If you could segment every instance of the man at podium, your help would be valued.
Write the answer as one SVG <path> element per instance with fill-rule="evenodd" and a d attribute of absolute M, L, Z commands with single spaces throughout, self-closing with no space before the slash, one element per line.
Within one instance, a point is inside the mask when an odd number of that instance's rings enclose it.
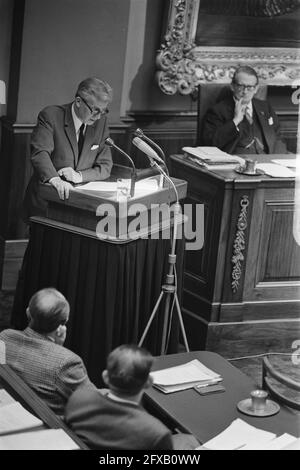
<path fill-rule="evenodd" d="M 26 220 L 33 215 L 45 215 L 47 205 L 39 193 L 39 182 L 49 182 L 57 191 L 60 199 L 68 199 L 71 184 L 105 179 L 109 177 L 112 166 L 111 150 L 105 145 L 105 140 L 109 135 L 107 119 L 108 106 L 112 99 L 112 89 L 109 84 L 97 78 L 87 78 L 80 83 L 76 92 L 74 101 L 68 104 L 48 106 L 40 112 L 37 124 L 32 134 L 31 143 L 31 161 L 34 169 L 34 173 L 27 188 L 24 203 L 24 216 Z"/>

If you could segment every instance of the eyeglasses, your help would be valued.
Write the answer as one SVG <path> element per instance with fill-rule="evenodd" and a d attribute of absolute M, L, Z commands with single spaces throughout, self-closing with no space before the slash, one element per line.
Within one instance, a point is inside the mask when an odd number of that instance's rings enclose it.
<path fill-rule="evenodd" d="M 248 91 L 252 91 L 256 88 L 257 84 L 257 83 L 254 85 L 248 85 L 240 84 L 236 82 L 233 83 L 236 88 L 240 91 L 244 90 Z"/>
<path fill-rule="evenodd" d="M 100 115 L 104 115 L 108 113 L 109 111 L 106 107 L 105 109 L 95 108 L 91 107 L 83 97 L 79 95 L 76 95 L 76 97 L 79 97 L 83 102 L 89 110 L 91 114 L 95 116 Z"/>

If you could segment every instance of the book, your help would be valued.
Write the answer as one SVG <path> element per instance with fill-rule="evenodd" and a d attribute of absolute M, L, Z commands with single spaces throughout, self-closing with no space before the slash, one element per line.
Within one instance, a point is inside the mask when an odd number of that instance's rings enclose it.
<path fill-rule="evenodd" d="M 43 425 L 43 422 L 37 418 L 29 412 L 18 402 L 13 402 L 0 407 L 0 435 L 7 434 L 19 431 L 36 428 Z"/>
<path fill-rule="evenodd" d="M 153 386 L 164 393 L 170 393 L 183 390 L 197 386 L 207 386 L 222 381 L 222 377 L 217 373 L 206 367 L 199 360 L 195 359 L 193 360 L 181 365 L 156 371 L 151 373 L 153 380 Z"/>
<path fill-rule="evenodd" d="M 80 448 L 63 429 L 49 429 L 47 430 L 43 430 L 6 435 L 8 436 L 0 436 L 0 450 L 75 450 Z"/>
<path fill-rule="evenodd" d="M 244 165 L 244 159 L 238 156 L 231 155 L 221 150 L 216 147 L 203 147 L 183 147 L 182 149 L 185 153 L 186 156 L 190 158 L 197 163 L 207 168 L 213 168 L 221 166 L 221 167 L 230 165 L 234 167 L 239 164 L 240 165 Z"/>

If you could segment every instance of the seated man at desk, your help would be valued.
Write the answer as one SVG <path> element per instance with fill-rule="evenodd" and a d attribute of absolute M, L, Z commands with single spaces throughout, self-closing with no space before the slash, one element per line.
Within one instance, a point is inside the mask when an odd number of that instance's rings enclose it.
<path fill-rule="evenodd" d="M 202 129 L 202 145 L 209 146 L 214 146 L 230 154 L 278 154 L 287 153 L 287 149 L 285 144 L 280 137 L 280 128 L 278 119 L 270 104 L 266 101 L 253 98 L 258 89 L 259 83 L 258 77 L 256 71 L 252 68 L 248 66 L 242 66 L 236 69 L 232 81 L 231 87 L 232 95 L 223 100 L 216 103 L 213 107 L 209 109 L 204 117 Z"/>
<path fill-rule="evenodd" d="M 6 362 L 37 394 L 58 415 L 63 415 L 65 405 L 72 392 L 82 385 L 88 385 L 92 388 L 95 387 L 88 378 L 86 369 L 81 358 L 77 355 L 63 346 L 66 336 L 66 324 L 68 320 L 70 308 L 69 304 L 63 295 L 54 288 L 46 288 L 35 293 L 31 298 L 26 312 L 29 320 L 29 325 L 23 332 L 10 329 L 5 330 L 0 333 L 0 340 L 5 343 L 6 357 Z"/>
<path fill-rule="evenodd" d="M 109 84 L 97 78 L 87 78 L 78 85 L 74 101 L 68 104 L 48 106 L 40 112 L 37 124 L 32 134 L 31 141 L 31 162 L 33 166 L 34 172 L 27 189 L 24 202 L 24 216 L 25 220 L 34 215 L 45 215 L 46 203 L 39 194 L 39 182 L 49 182 L 57 191 L 61 199 L 68 198 L 71 184 L 105 179 L 110 176 L 112 165 L 111 151 L 105 144 L 105 140 L 109 135 L 107 119 L 108 106 L 112 99 L 112 89 Z"/>
<path fill-rule="evenodd" d="M 145 389 L 152 384 L 150 373 L 153 359 L 149 352 L 134 345 L 121 345 L 110 353 L 107 360 L 107 369 L 103 371 L 102 377 L 109 389 L 107 394 L 94 388 L 88 387 L 82 387 L 73 393 L 66 406 L 65 419 L 68 425 L 82 440 L 90 449 L 99 450 L 103 449 L 110 450 L 152 450 L 191 449 L 200 445 L 192 435 L 180 434 L 172 436 L 170 430 L 157 419 L 145 411 L 140 403 Z"/>

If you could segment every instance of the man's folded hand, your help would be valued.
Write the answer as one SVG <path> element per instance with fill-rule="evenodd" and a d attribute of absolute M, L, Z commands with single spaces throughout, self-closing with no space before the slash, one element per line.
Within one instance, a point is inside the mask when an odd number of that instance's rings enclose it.
<path fill-rule="evenodd" d="M 59 176 L 60 176 L 67 181 L 77 184 L 82 182 L 82 176 L 80 172 L 76 172 L 72 167 L 64 167 L 66 168 L 61 168 L 58 172 Z"/>

